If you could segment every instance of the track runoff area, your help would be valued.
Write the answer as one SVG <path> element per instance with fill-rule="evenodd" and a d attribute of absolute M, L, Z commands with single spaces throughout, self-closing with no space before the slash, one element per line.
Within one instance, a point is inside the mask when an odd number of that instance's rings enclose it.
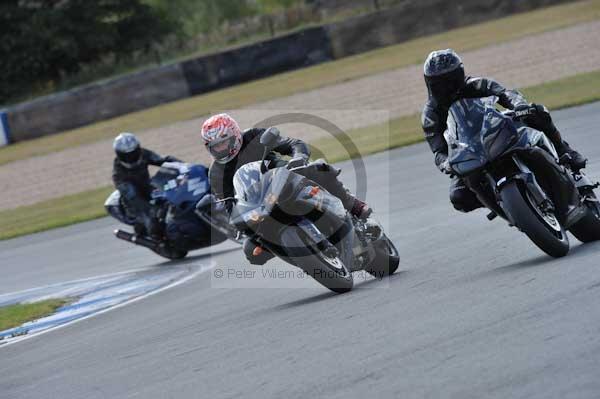
<path fill-rule="evenodd" d="M 168 269 L 206 270 L 176 287 L 27 341 L 0 347 L 0 386 L 6 398 L 62 397 L 197 397 L 200 391 L 205 397 L 365 397 L 462 397 L 595 398 L 599 391 L 600 311 L 597 303 L 600 294 L 599 243 L 582 245 L 572 239 L 571 254 L 557 261 L 541 253 L 527 238 L 498 219 L 488 223 L 483 210 L 464 215 L 453 211 L 448 201 L 447 178 L 435 171 L 428 146 L 422 144 L 364 157 L 368 180 L 367 197 L 402 254 L 401 271 L 385 281 L 361 280 L 350 294 L 336 295 L 313 283 L 301 288 L 245 289 L 248 280 L 216 289 L 217 270 L 250 270 L 238 248 L 231 243 L 195 254 L 178 265 L 165 264 L 148 251 L 126 245 L 110 236 L 115 223 L 105 219 L 0 243 L 4 273 L 0 286 L 1 294 L 142 268 L 147 274 Z M 553 113 L 572 145 L 583 150 L 590 159 L 588 174 L 593 178 L 600 176 L 599 102 Z M 339 164 L 346 171 L 351 169 L 350 162 Z"/>

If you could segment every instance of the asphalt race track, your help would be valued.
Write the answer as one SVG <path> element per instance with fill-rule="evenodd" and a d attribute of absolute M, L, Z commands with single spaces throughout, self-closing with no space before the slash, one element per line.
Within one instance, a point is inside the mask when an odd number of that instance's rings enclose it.
<path fill-rule="evenodd" d="M 146 267 L 156 268 L 216 264 L 216 268 L 179 286 L 124 307 L 0 349 L 0 398 L 314 398 L 596 398 L 600 397 L 600 243 L 582 245 L 573 238 L 570 256 L 557 261 L 547 257 L 523 236 L 500 220 L 488 223 L 483 210 L 466 215 L 455 212 L 448 203 L 447 178 L 435 171 L 427 145 L 422 144 L 366 158 L 368 181 L 368 198 L 402 254 L 401 271 L 387 281 L 357 281 L 356 289 L 347 295 L 334 295 L 312 282 L 297 283 L 311 288 L 291 289 L 273 288 L 263 280 L 257 288 L 216 288 L 215 271 L 258 270 L 244 262 L 240 251 L 230 243 L 213 248 L 214 254 L 199 252 L 180 264 L 167 264 L 146 250 L 117 241 L 110 233 L 114 223 L 107 219 L 0 243 L 0 294 L 66 281 Z M 600 179 L 600 103 L 554 113 L 559 126 L 574 146 L 593 159 L 588 168 L 589 176 Z M 221 285 L 249 287 L 257 282 L 236 278 Z"/>

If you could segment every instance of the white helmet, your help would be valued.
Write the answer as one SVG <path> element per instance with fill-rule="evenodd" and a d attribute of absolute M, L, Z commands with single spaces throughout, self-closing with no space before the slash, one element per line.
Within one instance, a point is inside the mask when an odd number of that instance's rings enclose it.
<path fill-rule="evenodd" d="M 227 114 L 219 114 L 211 117 L 204 122 L 202 126 L 201 135 L 208 150 L 216 162 L 221 163 L 226 163 L 237 156 L 242 146 L 242 133 L 240 127 L 232 117 Z"/>
<path fill-rule="evenodd" d="M 126 132 L 123 132 L 116 137 L 113 143 L 113 148 L 121 164 L 127 168 L 132 168 L 140 164 L 142 160 L 142 154 L 140 142 L 134 134 Z"/>

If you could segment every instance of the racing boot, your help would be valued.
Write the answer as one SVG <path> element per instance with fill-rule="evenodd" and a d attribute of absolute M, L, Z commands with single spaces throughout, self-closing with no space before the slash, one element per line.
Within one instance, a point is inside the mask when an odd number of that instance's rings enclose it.
<path fill-rule="evenodd" d="M 372 212 L 372 208 L 368 206 L 369 205 L 348 193 L 348 197 L 352 198 L 353 201 L 351 202 L 352 206 L 348 208 L 346 208 L 352 215 L 357 217 L 358 219 L 365 220 L 370 216 Z"/>
<path fill-rule="evenodd" d="M 527 123 L 532 127 L 539 130 L 542 130 L 554 145 L 562 162 L 570 165 L 573 171 L 577 172 L 581 169 L 585 168 L 587 159 L 578 152 L 572 149 L 566 141 L 564 141 L 562 135 L 552 120 L 551 116 L 546 107 L 536 104 L 532 104 L 536 111 L 532 116 L 527 119 Z"/>
<path fill-rule="evenodd" d="M 556 147 L 561 162 L 564 158 L 564 163 L 566 163 L 576 172 L 586 167 L 587 159 L 581 154 L 577 151 L 571 148 L 566 141 L 562 141 L 562 143 Z"/>
<path fill-rule="evenodd" d="M 142 218 L 145 232 L 152 240 L 157 241 L 162 241 L 163 231 L 162 225 L 156 217 L 148 215 L 143 215 Z"/>

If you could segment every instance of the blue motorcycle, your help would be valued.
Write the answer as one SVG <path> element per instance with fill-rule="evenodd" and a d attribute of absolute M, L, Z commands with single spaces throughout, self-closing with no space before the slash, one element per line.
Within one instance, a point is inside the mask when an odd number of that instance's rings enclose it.
<path fill-rule="evenodd" d="M 208 177 L 208 169 L 201 165 L 196 165 L 177 162 L 164 163 L 151 180 L 151 184 L 154 188 L 151 204 L 161 226 L 162 232 L 159 239 L 150 236 L 146 233 L 138 234 L 119 229 L 115 230 L 116 237 L 125 241 L 148 248 L 159 255 L 171 260 L 184 258 L 189 251 L 203 248 L 220 243 L 228 239 L 241 242 L 237 232 L 234 227 L 229 225 L 228 218 L 224 215 L 212 214 L 208 211 L 198 211 L 196 206 L 200 200 L 210 198 L 210 187 Z M 135 227 L 136 219 L 127 213 L 121 201 L 120 194 L 117 189 L 108 198 L 105 203 L 105 208 L 110 215 L 125 224 Z"/>

